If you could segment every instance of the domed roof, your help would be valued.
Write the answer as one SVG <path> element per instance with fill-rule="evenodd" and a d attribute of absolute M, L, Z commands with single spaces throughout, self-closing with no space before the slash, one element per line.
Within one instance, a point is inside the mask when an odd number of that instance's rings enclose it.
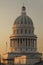
<path fill-rule="evenodd" d="M 25 15 L 26 16 L 22 15 L 18 17 L 17 17 L 15 21 L 14 20 L 14 25 L 17 24 L 29 24 L 33 25 L 33 23 L 30 17 L 29 17 Z"/>
<path fill-rule="evenodd" d="M 14 25 L 17 24 L 21 24 L 19 25 L 24 24 L 28 24 L 33 26 L 33 23 L 30 17 L 26 15 L 26 9 L 24 5 L 22 8 L 22 10 L 21 15 L 17 17 L 15 21 L 14 20 Z"/>

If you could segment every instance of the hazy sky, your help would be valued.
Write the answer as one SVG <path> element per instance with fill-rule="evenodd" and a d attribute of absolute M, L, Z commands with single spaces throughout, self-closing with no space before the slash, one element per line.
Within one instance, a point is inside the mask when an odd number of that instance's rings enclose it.
<path fill-rule="evenodd" d="M 8 44 L 8 50 L 9 48 L 9 37 L 12 33 L 12 27 L 15 20 L 21 13 L 21 8 L 23 5 L 23 1 L 26 8 L 27 15 L 30 16 L 33 21 L 35 29 L 35 34 L 36 34 L 38 38 L 37 39 L 37 43 L 38 47 L 37 45 L 39 51 L 42 52 L 43 52 L 43 0 L 0 0 L 0 53 L 5 53 L 6 52 L 5 48 L 6 50 L 6 40 Z"/>

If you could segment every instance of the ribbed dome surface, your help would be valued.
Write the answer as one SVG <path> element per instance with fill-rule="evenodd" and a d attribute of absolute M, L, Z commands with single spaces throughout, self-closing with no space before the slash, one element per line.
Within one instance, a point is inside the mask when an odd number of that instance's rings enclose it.
<path fill-rule="evenodd" d="M 15 21 L 14 20 L 14 25 L 17 24 L 21 24 L 19 25 L 23 24 L 28 25 L 26 24 L 33 26 L 33 23 L 30 17 L 26 15 L 22 15 L 18 17 L 17 17 Z"/>

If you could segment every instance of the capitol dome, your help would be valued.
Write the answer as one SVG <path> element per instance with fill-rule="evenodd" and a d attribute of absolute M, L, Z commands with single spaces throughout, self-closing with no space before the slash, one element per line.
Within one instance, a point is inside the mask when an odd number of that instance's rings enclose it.
<path fill-rule="evenodd" d="M 28 25 L 26 24 L 33 26 L 33 24 L 32 19 L 28 16 L 26 14 L 26 9 L 24 5 L 22 8 L 22 10 L 21 15 L 17 17 L 15 21 L 14 22 L 14 26 L 16 23 L 16 25 L 20 24 L 18 25 L 24 24 Z"/>
<path fill-rule="evenodd" d="M 19 52 L 17 51 L 21 52 L 23 51 L 26 52 L 31 52 L 32 51 L 33 52 L 37 50 L 35 49 L 37 49 L 35 45 L 36 45 L 36 41 L 37 37 L 34 33 L 34 27 L 32 19 L 28 16 L 27 16 L 26 12 L 26 8 L 27 7 L 23 6 L 22 7 L 21 15 L 17 17 L 13 24 L 13 28 L 12 26 L 13 32 L 11 36 L 10 35 L 10 40 L 11 44 L 10 42 L 10 48 L 14 50 L 12 51 Z M 21 49 L 22 49 L 22 50 L 21 51 Z"/>
<path fill-rule="evenodd" d="M 13 28 L 13 32 L 15 35 L 20 35 L 22 33 L 23 36 L 24 34 L 26 35 L 35 33 L 34 32 L 34 28 L 32 20 L 28 15 L 27 17 L 26 11 L 26 7 L 24 5 L 22 8 L 21 15 L 17 17 L 15 21 L 14 20 Z M 26 32 L 27 34 L 24 33 Z M 20 33 L 20 31 L 21 31 L 21 32 Z M 17 34 L 15 34 L 15 33 L 16 33 Z"/>

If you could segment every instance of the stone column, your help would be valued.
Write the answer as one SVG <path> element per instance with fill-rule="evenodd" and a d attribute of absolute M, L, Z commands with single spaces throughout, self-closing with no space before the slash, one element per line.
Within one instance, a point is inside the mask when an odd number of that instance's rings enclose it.
<path fill-rule="evenodd" d="M 23 38 L 22 40 L 22 45 L 23 51 L 25 48 L 25 43 Z"/>
<path fill-rule="evenodd" d="M 17 39 L 15 39 L 15 43 L 16 49 L 17 51 Z"/>
<path fill-rule="evenodd" d="M 18 47 L 18 37 L 17 39 L 17 49 Z"/>
<path fill-rule="evenodd" d="M 24 42 L 25 44 L 24 39 L 23 37 L 23 39 L 23 49 L 25 46 Z"/>
<path fill-rule="evenodd" d="M 18 49 L 19 47 L 19 39 L 17 39 Z"/>
<path fill-rule="evenodd" d="M 35 40 L 33 38 L 33 51 L 35 51 L 35 41 L 34 43 Z"/>
<path fill-rule="evenodd" d="M 24 47 L 23 42 L 23 38 L 22 41 L 22 50 Z"/>
<path fill-rule="evenodd" d="M 26 38 L 24 38 L 24 46 L 26 52 Z"/>
<path fill-rule="evenodd" d="M 35 38 L 35 50 L 37 50 L 37 40 Z"/>
<path fill-rule="evenodd" d="M 30 46 L 32 52 L 32 39 L 30 39 Z"/>
<path fill-rule="evenodd" d="M 29 47 L 28 44 L 29 44 L 29 40 L 27 38 L 27 49 Z"/>
<path fill-rule="evenodd" d="M 27 37 L 26 39 L 26 51 L 27 49 Z"/>
<path fill-rule="evenodd" d="M 31 45 L 30 40 L 29 38 L 29 46 L 31 50 Z"/>
<path fill-rule="evenodd" d="M 28 39 L 28 47 L 30 50 L 30 39 Z"/>
<path fill-rule="evenodd" d="M 16 46 L 17 48 L 16 40 L 15 38 L 15 50 L 17 49 Z"/>
<path fill-rule="evenodd" d="M 16 47 L 18 51 L 18 39 L 16 39 Z"/>
<path fill-rule="evenodd" d="M 34 48 L 38 47 L 36 45 L 36 39 L 34 39 Z"/>
<path fill-rule="evenodd" d="M 26 37 L 25 39 L 25 50 L 26 48 Z"/>
<path fill-rule="evenodd" d="M 26 47 L 28 51 L 28 39 L 26 37 L 26 39 L 27 47 Z"/>
<path fill-rule="evenodd" d="M 22 38 L 20 39 L 19 37 L 19 50 L 22 51 Z"/>
<path fill-rule="evenodd" d="M 27 50 L 28 48 L 28 38 L 27 40 Z"/>
<path fill-rule="evenodd" d="M 36 42 L 34 38 L 34 49 L 35 51 L 36 49 L 36 43 L 35 42 Z"/>
<path fill-rule="evenodd" d="M 30 50 L 31 48 L 31 38 L 30 40 Z"/>
<path fill-rule="evenodd" d="M 19 41 L 19 51 L 20 49 L 20 37 L 18 41 Z"/>
<path fill-rule="evenodd" d="M 30 45 L 29 40 L 29 39 L 27 37 L 27 49 L 29 52 L 30 47 L 29 43 Z"/>
<path fill-rule="evenodd" d="M 34 38 L 33 41 L 33 49 L 35 47 L 34 42 Z"/>
<path fill-rule="evenodd" d="M 32 40 L 32 50 L 33 48 L 33 38 Z"/>
<path fill-rule="evenodd" d="M 12 46 L 14 49 L 14 40 L 12 40 Z"/>
<path fill-rule="evenodd" d="M 23 46 L 26 51 L 26 39 L 24 38 L 23 42 Z"/>
<path fill-rule="evenodd" d="M 37 41 L 38 40 L 34 39 L 34 46 L 35 52 L 37 49 Z"/>
<path fill-rule="evenodd" d="M 33 49 L 34 43 L 33 39 L 31 40 L 32 44 L 32 51 Z"/>

